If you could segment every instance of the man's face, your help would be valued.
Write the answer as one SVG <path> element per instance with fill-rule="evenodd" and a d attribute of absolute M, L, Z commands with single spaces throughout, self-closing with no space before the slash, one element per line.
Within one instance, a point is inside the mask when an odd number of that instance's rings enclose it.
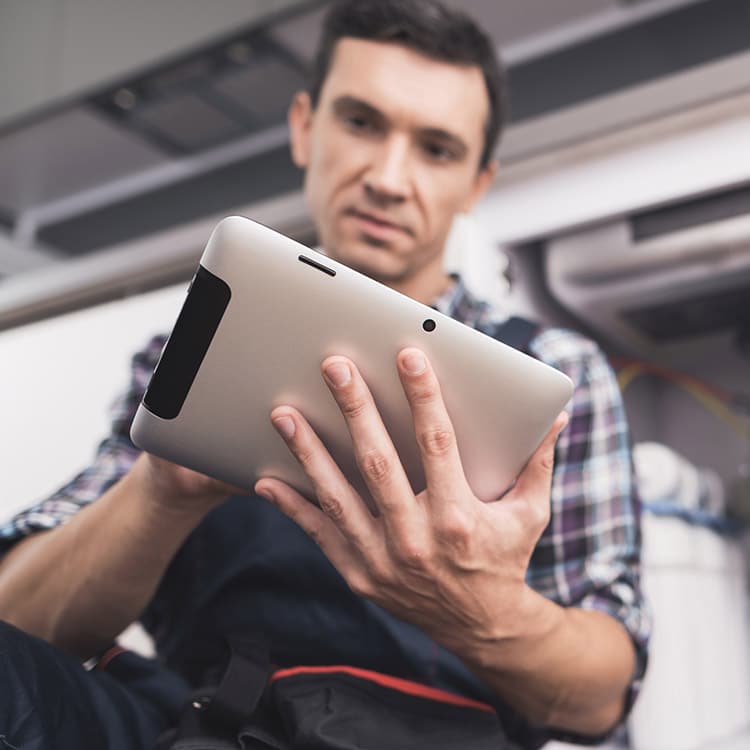
<path fill-rule="evenodd" d="M 332 257 L 376 279 L 398 287 L 413 287 L 415 278 L 425 289 L 442 274 L 442 253 L 455 213 L 469 210 L 491 180 L 493 168 L 478 170 L 489 104 L 480 68 L 438 62 L 397 44 L 345 38 L 338 42 L 314 112 L 306 94 L 299 94 L 289 111 L 294 162 L 306 169 L 305 194 L 325 251 Z"/>

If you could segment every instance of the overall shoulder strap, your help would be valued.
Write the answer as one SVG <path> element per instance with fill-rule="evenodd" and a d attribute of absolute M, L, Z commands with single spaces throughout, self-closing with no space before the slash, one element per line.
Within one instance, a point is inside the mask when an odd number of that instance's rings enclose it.
<path fill-rule="evenodd" d="M 519 316 L 513 316 L 500 323 L 495 325 L 490 329 L 485 332 L 500 341 L 521 351 L 526 352 L 530 343 L 541 330 L 541 324 Z"/>

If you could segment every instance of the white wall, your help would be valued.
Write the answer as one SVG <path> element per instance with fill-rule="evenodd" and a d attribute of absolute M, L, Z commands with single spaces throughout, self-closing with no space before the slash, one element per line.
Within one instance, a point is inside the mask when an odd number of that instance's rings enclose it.
<path fill-rule="evenodd" d="M 2 481 L 0 488 L 0 522 L 17 510 L 43 498 L 88 464 L 99 441 L 108 433 L 108 406 L 127 384 L 130 356 L 155 333 L 168 332 L 175 321 L 187 286 L 180 285 L 114 302 L 0 333 L 0 462 Z"/>

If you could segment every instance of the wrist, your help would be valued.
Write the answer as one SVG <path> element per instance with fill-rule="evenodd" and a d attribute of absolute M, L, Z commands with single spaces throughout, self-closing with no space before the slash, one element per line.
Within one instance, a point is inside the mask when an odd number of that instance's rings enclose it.
<path fill-rule="evenodd" d="M 128 476 L 128 480 L 133 483 L 133 493 L 145 507 L 146 512 L 154 511 L 161 517 L 166 517 L 174 521 L 181 521 L 197 524 L 207 513 L 226 499 L 226 494 L 208 491 L 188 491 L 176 478 L 176 472 L 179 468 L 144 452 L 137 460 Z"/>
<path fill-rule="evenodd" d="M 541 595 L 524 582 L 510 599 L 506 597 L 501 604 L 501 611 L 484 637 L 476 639 L 466 656 L 472 663 L 481 669 L 501 670 L 516 674 L 535 670 L 542 656 L 544 642 L 563 626 L 565 615 L 564 609 Z"/>

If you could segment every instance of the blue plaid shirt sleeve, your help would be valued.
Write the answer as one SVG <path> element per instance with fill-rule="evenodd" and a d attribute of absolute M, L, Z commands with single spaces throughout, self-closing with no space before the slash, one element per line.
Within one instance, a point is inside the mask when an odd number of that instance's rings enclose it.
<path fill-rule="evenodd" d="M 646 666 L 647 646 L 651 625 L 649 613 L 640 588 L 640 505 L 636 489 L 628 425 L 619 387 L 605 355 L 593 341 L 567 330 L 547 328 L 530 343 L 530 352 L 543 361 L 566 373 L 575 383 L 574 395 L 566 408 L 571 419 L 557 442 L 551 494 L 552 513 L 550 523 L 537 544 L 528 573 L 528 581 L 536 590 L 560 604 L 605 612 L 620 622 L 629 634 L 636 649 L 637 667 L 631 695 L 635 697 Z"/>
<path fill-rule="evenodd" d="M 82 508 L 95 501 L 109 488 L 128 472 L 140 452 L 131 442 L 129 436 L 130 425 L 164 345 L 165 337 L 157 336 L 150 340 L 147 346 L 133 357 L 130 384 L 126 392 L 117 399 L 112 408 L 112 427 L 110 435 L 100 443 L 93 461 L 90 465 L 50 497 L 17 514 L 0 528 L 0 556 L 19 540 L 34 533 L 52 529 L 66 522 Z"/>
<path fill-rule="evenodd" d="M 637 493 L 628 425 L 621 393 L 613 371 L 604 353 L 595 342 L 573 331 L 547 327 L 537 334 L 528 345 L 528 352 L 541 361 L 567 374 L 574 382 L 574 394 L 566 407 L 570 417 L 569 424 L 557 440 L 551 494 L 551 520 L 538 542 L 530 562 L 526 581 L 537 591 L 558 604 L 602 611 L 617 619 L 630 635 L 636 651 L 637 665 L 630 695 L 630 705 L 636 696 L 646 668 L 651 619 L 640 585 L 640 502 Z M 490 333 L 508 316 L 504 311 L 473 297 L 458 278 L 456 284 L 435 302 L 437 309 L 471 326 Z"/>
<path fill-rule="evenodd" d="M 630 636 L 635 648 L 637 662 L 629 697 L 628 710 L 637 696 L 646 667 L 651 618 L 640 584 L 640 503 L 636 487 L 628 425 L 621 393 L 613 371 L 604 353 L 595 342 L 573 331 L 557 328 L 541 329 L 528 345 L 528 353 L 568 375 L 574 383 L 574 393 L 566 408 L 570 417 L 569 424 L 557 440 L 551 494 L 551 518 L 534 551 L 527 574 L 527 582 L 538 592 L 562 606 L 573 606 L 605 612 L 621 623 Z M 458 278 L 455 285 L 436 301 L 437 309 L 471 326 L 491 334 L 507 317 L 506 312 L 473 297 Z"/>

